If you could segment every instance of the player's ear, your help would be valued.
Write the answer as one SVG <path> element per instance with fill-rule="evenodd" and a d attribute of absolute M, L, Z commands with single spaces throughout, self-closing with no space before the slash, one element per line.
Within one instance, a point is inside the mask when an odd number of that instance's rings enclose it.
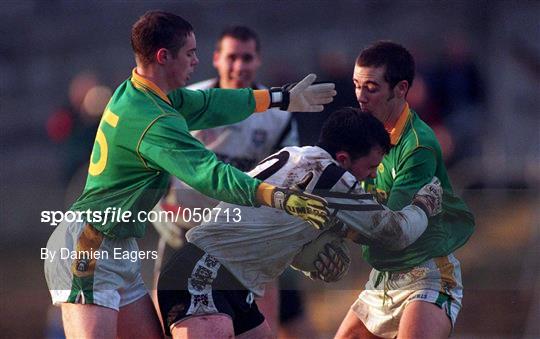
<path fill-rule="evenodd" d="M 398 82 L 394 88 L 395 94 L 395 96 L 401 99 L 405 98 L 406 95 L 409 89 L 409 84 L 407 80 L 403 80 L 399 82 Z"/>
<path fill-rule="evenodd" d="M 220 52 L 216 50 L 215 50 L 213 54 L 213 65 L 215 69 L 216 67 L 217 69 L 219 60 L 220 54 Z"/>
<path fill-rule="evenodd" d="M 159 48 L 155 53 L 156 62 L 159 64 L 163 65 L 168 59 L 170 56 L 169 57 L 169 52 L 168 50 L 164 48 Z"/>
<path fill-rule="evenodd" d="M 351 158 L 348 152 L 344 151 L 337 151 L 336 154 L 335 158 L 336 160 L 342 168 L 347 169 L 349 169 L 351 165 Z"/>

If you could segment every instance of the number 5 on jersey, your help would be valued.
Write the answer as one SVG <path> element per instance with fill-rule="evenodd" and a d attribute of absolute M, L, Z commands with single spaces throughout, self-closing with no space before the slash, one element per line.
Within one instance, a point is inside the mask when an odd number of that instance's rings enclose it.
<path fill-rule="evenodd" d="M 119 118 L 118 116 L 108 109 L 104 113 L 103 117 L 98 129 L 93 149 L 91 156 L 89 168 L 89 174 L 93 176 L 97 176 L 101 174 L 104 170 L 106 166 L 107 162 L 108 154 L 108 145 L 107 140 L 105 134 L 102 129 L 104 123 L 109 124 L 112 128 L 116 128 Z M 99 155 L 96 151 L 98 145 L 99 147 Z M 97 154 L 99 157 L 98 159 L 94 159 Z"/>

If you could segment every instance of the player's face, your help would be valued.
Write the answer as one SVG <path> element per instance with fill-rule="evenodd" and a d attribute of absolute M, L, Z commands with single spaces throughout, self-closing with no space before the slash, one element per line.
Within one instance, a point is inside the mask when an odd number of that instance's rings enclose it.
<path fill-rule="evenodd" d="M 218 72 L 220 80 L 220 86 L 223 88 L 244 88 L 251 87 L 255 79 L 257 71 L 261 64 L 260 57 L 256 50 L 256 44 L 255 40 L 242 41 L 231 37 L 226 36 L 221 40 L 220 51 L 214 51 L 213 64 Z"/>
<path fill-rule="evenodd" d="M 175 89 L 186 85 L 199 62 L 196 53 L 196 40 L 194 34 L 190 33 L 186 38 L 184 46 L 180 48 L 176 55 L 168 62 L 167 68 L 168 84 L 171 89 Z"/>
<path fill-rule="evenodd" d="M 368 178 L 376 178 L 377 169 L 384 155 L 382 148 L 378 146 L 372 148 L 370 152 L 366 156 L 360 157 L 354 160 L 345 161 L 341 164 L 343 168 L 347 170 L 351 173 L 360 181 L 364 180 Z"/>
<path fill-rule="evenodd" d="M 355 65 L 353 76 L 353 80 L 355 87 L 355 93 L 359 104 L 362 111 L 369 113 L 375 117 L 384 124 L 386 124 L 394 111 L 398 103 L 393 89 L 391 89 L 389 83 L 384 79 L 385 67 L 366 67 Z"/>

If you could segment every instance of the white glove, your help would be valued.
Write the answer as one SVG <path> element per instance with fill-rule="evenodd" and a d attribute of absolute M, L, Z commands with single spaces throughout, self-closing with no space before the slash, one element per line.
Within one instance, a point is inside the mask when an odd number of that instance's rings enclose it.
<path fill-rule="evenodd" d="M 153 221 L 152 224 L 161 237 L 161 238 L 165 240 L 167 244 L 173 248 L 177 249 L 181 247 L 185 243 L 182 237 L 182 233 L 179 227 L 173 222 L 168 220 L 163 221 Z M 162 215 L 164 214 L 159 212 L 163 211 L 159 203 L 152 209 L 157 212 L 158 215 Z"/>
<path fill-rule="evenodd" d="M 314 262 L 314 264 L 318 271 L 310 272 L 310 279 L 319 279 L 328 282 L 334 282 L 340 280 L 348 271 L 351 260 L 348 251 L 348 249 L 342 240 L 338 246 L 332 243 L 325 244 L 325 251 L 319 253 L 319 259 Z"/>
<path fill-rule="evenodd" d="M 335 84 L 331 83 L 325 83 L 313 84 L 316 78 L 316 74 L 310 74 L 298 83 L 286 85 L 280 88 L 270 88 L 271 103 L 270 107 L 278 107 L 283 110 L 286 110 L 290 112 L 320 112 L 324 109 L 323 105 L 332 102 L 334 97 L 337 93 L 335 90 Z"/>
<path fill-rule="evenodd" d="M 431 182 L 422 187 L 414 196 L 412 204 L 417 206 L 421 208 L 429 218 L 436 215 L 442 211 L 442 200 L 443 190 L 440 182 L 438 178 L 434 177 Z"/>
<path fill-rule="evenodd" d="M 331 282 L 339 280 L 347 273 L 350 262 L 349 250 L 346 243 L 343 240 L 340 235 L 332 230 L 321 231 L 319 236 L 310 242 L 304 245 L 302 249 L 293 259 L 291 266 L 313 280 L 319 279 L 327 282 Z"/>

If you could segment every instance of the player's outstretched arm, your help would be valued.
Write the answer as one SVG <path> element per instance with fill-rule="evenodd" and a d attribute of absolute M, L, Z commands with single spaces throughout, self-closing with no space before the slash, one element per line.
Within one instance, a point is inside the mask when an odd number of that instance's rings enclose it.
<path fill-rule="evenodd" d="M 333 102 L 333 97 L 337 94 L 334 83 L 313 83 L 316 78 L 316 74 L 310 74 L 299 82 L 279 87 L 275 87 L 268 90 L 253 90 L 249 88 L 239 89 L 223 89 L 191 90 L 184 88 L 180 88 L 168 94 L 174 108 L 185 118 L 188 130 L 198 130 L 233 124 L 248 118 L 253 112 L 265 112 L 270 108 L 275 107 L 292 112 L 321 112 L 326 104 Z"/>

